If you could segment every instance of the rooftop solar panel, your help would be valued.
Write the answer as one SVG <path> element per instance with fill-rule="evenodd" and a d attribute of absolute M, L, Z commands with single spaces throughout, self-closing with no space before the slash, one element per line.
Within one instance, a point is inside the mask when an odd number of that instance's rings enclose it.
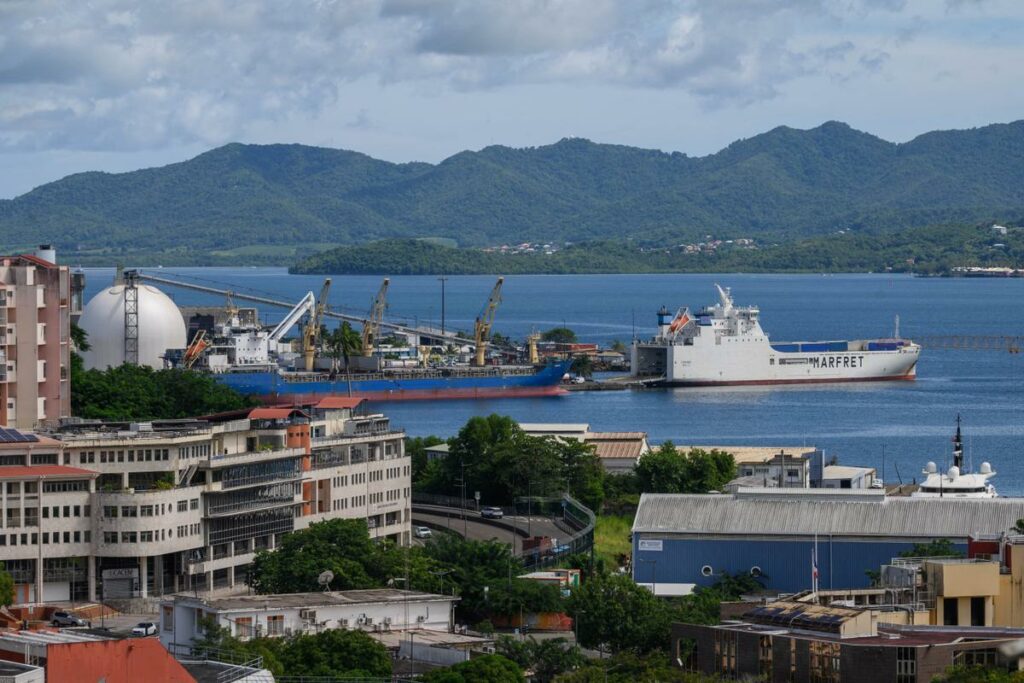
<path fill-rule="evenodd" d="M 38 442 L 38 437 L 33 434 L 25 434 L 13 429 L 0 427 L 0 442 L 5 443 L 27 443 Z"/>

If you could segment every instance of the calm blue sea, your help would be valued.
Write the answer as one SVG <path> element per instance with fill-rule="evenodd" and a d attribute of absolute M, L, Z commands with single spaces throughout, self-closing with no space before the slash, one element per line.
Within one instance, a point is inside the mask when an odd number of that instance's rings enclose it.
<path fill-rule="evenodd" d="M 497 412 L 525 422 L 588 422 L 594 430 L 644 430 L 652 440 L 699 444 L 816 445 L 845 463 L 878 467 L 887 481 L 914 480 L 927 460 L 947 463 L 956 413 L 962 413 L 967 453 L 976 466 L 988 459 L 997 471 L 996 487 L 1003 495 L 1024 495 L 1024 404 L 1024 356 L 986 351 L 923 351 L 916 382 L 776 388 L 760 387 L 661 390 L 640 392 L 581 392 L 555 398 L 396 403 L 381 406 L 409 435 L 452 435 L 470 416 Z M 604 343 L 652 334 L 658 307 L 714 303 L 714 283 L 732 287 L 737 304 L 759 304 L 764 327 L 774 340 L 827 340 L 892 335 L 895 316 L 900 315 L 902 335 L 1024 335 L 1024 280 L 923 279 L 893 275 L 632 275 L 508 276 L 494 329 L 515 337 L 565 324 L 584 340 Z M 295 301 L 310 289 L 318 293 L 323 277 L 290 275 L 277 268 L 172 268 L 159 273 Z M 392 277 L 388 317 L 438 324 L 441 308 L 441 287 L 436 277 Z M 446 284 L 446 323 L 449 328 L 470 330 L 495 280 L 486 276 L 452 276 Z M 359 276 L 334 276 L 330 299 L 332 309 L 365 313 L 382 278 Z M 112 269 L 86 269 L 88 296 L 111 282 Z M 179 304 L 216 304 L 216 298 L 185 290 L 167 291 Z M 267 321 L 278 320 L 284 311 L 264 309 Z"/>

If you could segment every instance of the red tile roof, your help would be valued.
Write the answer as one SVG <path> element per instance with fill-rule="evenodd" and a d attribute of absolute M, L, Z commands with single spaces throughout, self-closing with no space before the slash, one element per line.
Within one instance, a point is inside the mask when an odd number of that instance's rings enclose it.
<path fill-rule="evenodd" d="M 286 419 L 295 415 L 306 415 L 303 411 L 296 408 L 268 408 L 256 408 L 250 411 L 248 415 L 248 419 Z"/>
<path fill-rule="evenodd" d="M 91 470 L 59 465 L 37 465 L 35 466 L 0 466 L 0 479 L 25 479 L 37 477 L 97 477 L 99 473 Z"/>
<path fill-rule="evenodd" d="M 365 399 L 357 397 L 328 396 L 320 399 L 315 405 L 316 408 L 323 409 L 351 409 L 355 408 L 362 403 Z"/>

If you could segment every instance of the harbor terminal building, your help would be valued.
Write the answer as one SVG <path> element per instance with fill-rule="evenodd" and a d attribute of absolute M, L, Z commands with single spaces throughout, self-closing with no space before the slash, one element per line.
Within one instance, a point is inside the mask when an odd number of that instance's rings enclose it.
<path fill-rule="evenodd" d="M 642 494 L 632 530 L 633 579 L 664 595 L 689 591 L 695 586 L 711 586 L 725 574 L 752 574 L 770 591 L 793 593 L 811 588 L 813 572 L 817 572 L 819 589 L 869 587 L 869 574 L 919 543 L 948 539 L 958 551 L 966 554 L 969 537 L 997 537 L 1010 531 L 1018 519 L 1024 518 L 1024 498 L 931 498 L 886 496 L 881 489 L 741 489 L 733 494 Z"/>
<path fill-rule="evenodd" d="M 360 399 L 330 397 L 298 407 L 263 407 L 193 419 L 130 423 L 67 421 L 46 435 L 7 430 L 0 431 L 0 475 L 2 502 L 0 518 L 0 560 L 14 577 L 20 601 L 88 600 L 147 597 L 180 591 L 209 592 L 243 585 L 256 552 L 275 548 L 284 534 L 323 520 L 338 518 L 365 519 L 372 538 L 407 544 L 410 536 L 411 464 L 404 451 L 403 432 L 393 429 L 387 416 L 366 412 Z"/>

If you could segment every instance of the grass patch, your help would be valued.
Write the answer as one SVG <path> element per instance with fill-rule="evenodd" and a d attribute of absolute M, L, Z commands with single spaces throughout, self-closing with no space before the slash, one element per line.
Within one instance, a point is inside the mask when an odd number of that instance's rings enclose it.
<path fill-rule="evenodd" d="M 630 534 L 633 520 L 629 517 L 621 516 L 597 516 L 594 535 L 595 549 L 595 557 L 604 560 L 606 568 L 613 569 L 620 566 L 619 555 L 629 555 L 631 551 Z"/>

